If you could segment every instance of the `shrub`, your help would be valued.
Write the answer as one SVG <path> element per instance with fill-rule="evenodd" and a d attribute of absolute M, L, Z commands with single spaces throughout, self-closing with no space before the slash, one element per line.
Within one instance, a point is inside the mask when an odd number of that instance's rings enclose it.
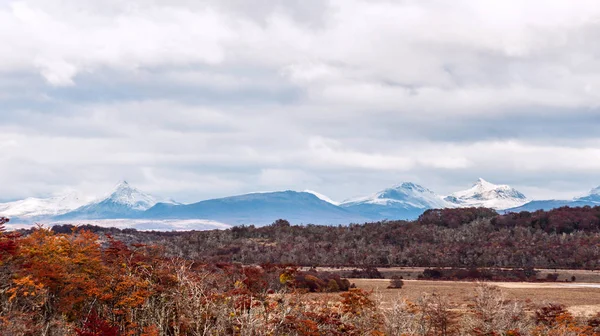
<path fill-rule="evenodd" d="M 386 288 L 393 289 L 400 289 L 404 286 L 404 282 L 401 276 L 395 276 L 390 279 L 390 283 L 388 287 Z"/>
<path fill-rule="evenodd" d="M 375 279 L 382 279 L 384 278 L 377 268 L 373 267 L 365 267 L 367 268 L 360 269 L 356 269 L 352 270 L 350 274 L 347 276 L 350 278 L 354 278 Z"/>
<path fill-rule="evenodd" d="M 551 303 L 541 307 L 535 311 L 535 318 L 536 324 L 539 324 L 547 326 L 553 326 L 562 318 L 566 318 L 570 317 L 570 313 L 567 311 L 563 305 Z"/>

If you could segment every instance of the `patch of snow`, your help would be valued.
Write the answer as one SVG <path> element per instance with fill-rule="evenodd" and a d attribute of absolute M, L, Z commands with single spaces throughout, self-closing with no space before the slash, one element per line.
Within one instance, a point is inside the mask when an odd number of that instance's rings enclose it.
<path fill-rule="evenodd" d="M 473 185 L 471 188 L 461 191 L 456 192 L 446 197 L 445 200 L 453 203 L 460 207 L 486 207 L 501 210 L 520 206 L 530 201 L 524 195 L 515 189 L 507 185 L 495 185 L 481 178 L 479 178 Z"/>
<path fill-rule="evenodd" d="M 315 191 L 309 190 L 304 190 L 304 192 L 312 194 L 318 198 L 324 201 L 337 206 L 341 204 L 341 202 L 339 202 L 335 201 L 328 197 L 322 194 Z"/>
<path fill-rule="evenodd" d="M 0 216 L 9 217 L 17 217 L 26 218 L 50 216 L 64 214 L 88 203 L 91 199 L 84 196 L 76 192 L 73 191 L 58 195 L 47 198 L 38 198 L 32 197 L 21 200 L 5 203 L 0 203 Z"/>
<path fill-rule="evenodd" d="M 125 205 L 134 210 L 144 211 L 150 208 L 159 202 L 157 199 L 150 195 L 142 192 L 139 190 L 131 186 L 127 181 L 123 181 L 117 185 L 112 193 L 105 199 L 99 202 L 107 200 L 115 203 Z"/>
<path fill-rule="evenodd" d="M 201 230 L 213 230 L 217 229 L 222 230 L 233 227 L 231 225 L 211 220 L 196 219 L 180 220 L 175 219 L 171 220 L 156 220 L 152 219 L 148 220 L 138 219 L 103 219 L 99 220 L 78 220 L 77 222 L 71 221 L 57 221 L 43 224 L 50 226 L 64 224 L 83 225 L 88 224 L 103 227 L 113 227 L 121 229 L 134 229 L 142 231 L 148 231 L 152 230 L 159 231 L 178 231 Z M 30 224 L 16 223 L 12 224 L 9 222 L 6 226 L 7 230 L 27 229 L 36 225 Z"/>
<path fill-rule="evenodd" d="M 594 188 L 587 193 L 579 197 L 577 197 L 573 198 L 573 201 L 579 201 L 588 202 L 594 204 L 600 204 L 600 186 L 595 188 Z"/>
<path fill-rule="evenodd" d="M 344 205 L 369 204 L 384 205 L 396 205 L 401 204 L 416 208 L 424 209 L 429 208 L 442 208 L 453 207 L 453 204 L 446 201 L 440 196 L 430 190 L 419 185 L 409 182 L 405 182 L 371 195 L 347 200 L 341 203 Z"/>

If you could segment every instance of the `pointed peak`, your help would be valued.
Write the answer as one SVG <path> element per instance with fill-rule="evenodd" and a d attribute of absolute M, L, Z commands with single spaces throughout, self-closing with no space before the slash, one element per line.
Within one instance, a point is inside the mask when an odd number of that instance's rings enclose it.
<path fill-rule="evenodd" d="M 475 184 L 493 184 L 480 177 L 476 180 Z"/>
<path fill-rule="evenodd" d="M 590 190 L 589 195 L 600 195 L 600 186 L 597 187 Z"/>
<path fill-rule="evenodd" d="M 461 206 L 482 206 L 497 209 L 504 209 L 524 204 L 527 200 L 526 196 L 508 185 L 496 185 L 487 181 L 482 178 L 478 178 L 471 188 L 455 192 L 445 199 Z"/>
<path fill-rule="evenodd" d="M 113 189 L 116 192 L 126 190 L 134 189 L 125 179 L 117 184 L 116 185 Z"/>
<path fill-rule="evenodd" d="M 401 183 L 396 185 L 391 188 L 392 189 L 396 190 L 400 189 L 411 190 L 421 191 L 422 192 L 427 190 L 426 188 L 422 187 L 422 186 L 412 182 L 403 182 Z"/>
<path fill-rule="evenodd" d="M 130 185 L 128 182 L 129 181 L 123 180 L 121 181 L 115 186 L 120 187 L 126 187 Z"/>
<path fill-rule="evenodd" d="M 485 189 L 493 189 L 499 186 L 487 181 L 486 180 L 482 178 L 478 178 L 476 182 L 473 185 L 473 187 L 479 187 Z"/>

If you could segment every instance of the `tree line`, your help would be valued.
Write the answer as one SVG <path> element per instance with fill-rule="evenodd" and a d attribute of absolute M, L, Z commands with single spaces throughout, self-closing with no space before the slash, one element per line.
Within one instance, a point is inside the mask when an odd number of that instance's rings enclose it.
<path fill-rule="evenodd" d="M 482 267 L 596 269 L 600 266 L 600 207 L 566 208 L 544 211 L 499 214 L 490 209 L 475 208 L 428 210 L 415 221 L 385 221 L 343 226 L 291 225 L 285 220 L 277 220 L 271 225 L 263 227 L 239 226 L 224 230 L 175 232 L 146 232 L 129 229 L 122 230 L 87 226 L 82 226 L 102 235 L 109 235 L 128 243 L 154 244 L 163 247 L 167 255 L 207 262 L 238 262 L 244 264 L 280 263 L 307 266 L 367 266 L 384 267 L 399 266 L 422 267 L 457 267 L 461 268 Z M 69 232 L 73 226 L 65 225 L 52 228 L 58 232 Z"/>

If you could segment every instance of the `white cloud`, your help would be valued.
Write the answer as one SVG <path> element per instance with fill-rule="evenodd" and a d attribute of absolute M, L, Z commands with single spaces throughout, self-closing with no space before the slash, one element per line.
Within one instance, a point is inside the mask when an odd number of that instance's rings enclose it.
<path fill-rule="evenodd" d="M 109 185 L 125 177 L 149 190 L 187 200 L 264 189 L 315 189 L 339 200 L 411 178 L 444 194 L 480 175 L 499 183 L 508 182 L 540 196 L 561 195 L 600 184 L 597 124 L 600 78 L 600 52 L 595 42 L 600 34 L 600 8 L 595 1 L 396 1 L 377 0 L 281 1 L 202 0 L 96 1 L 25 0 L 0 2 L 0 42 L 6 52 L 0 53 L 0 161 L 0 183 L 6 198 L 46 194 L 70 185 L 91 190 Z"/>

